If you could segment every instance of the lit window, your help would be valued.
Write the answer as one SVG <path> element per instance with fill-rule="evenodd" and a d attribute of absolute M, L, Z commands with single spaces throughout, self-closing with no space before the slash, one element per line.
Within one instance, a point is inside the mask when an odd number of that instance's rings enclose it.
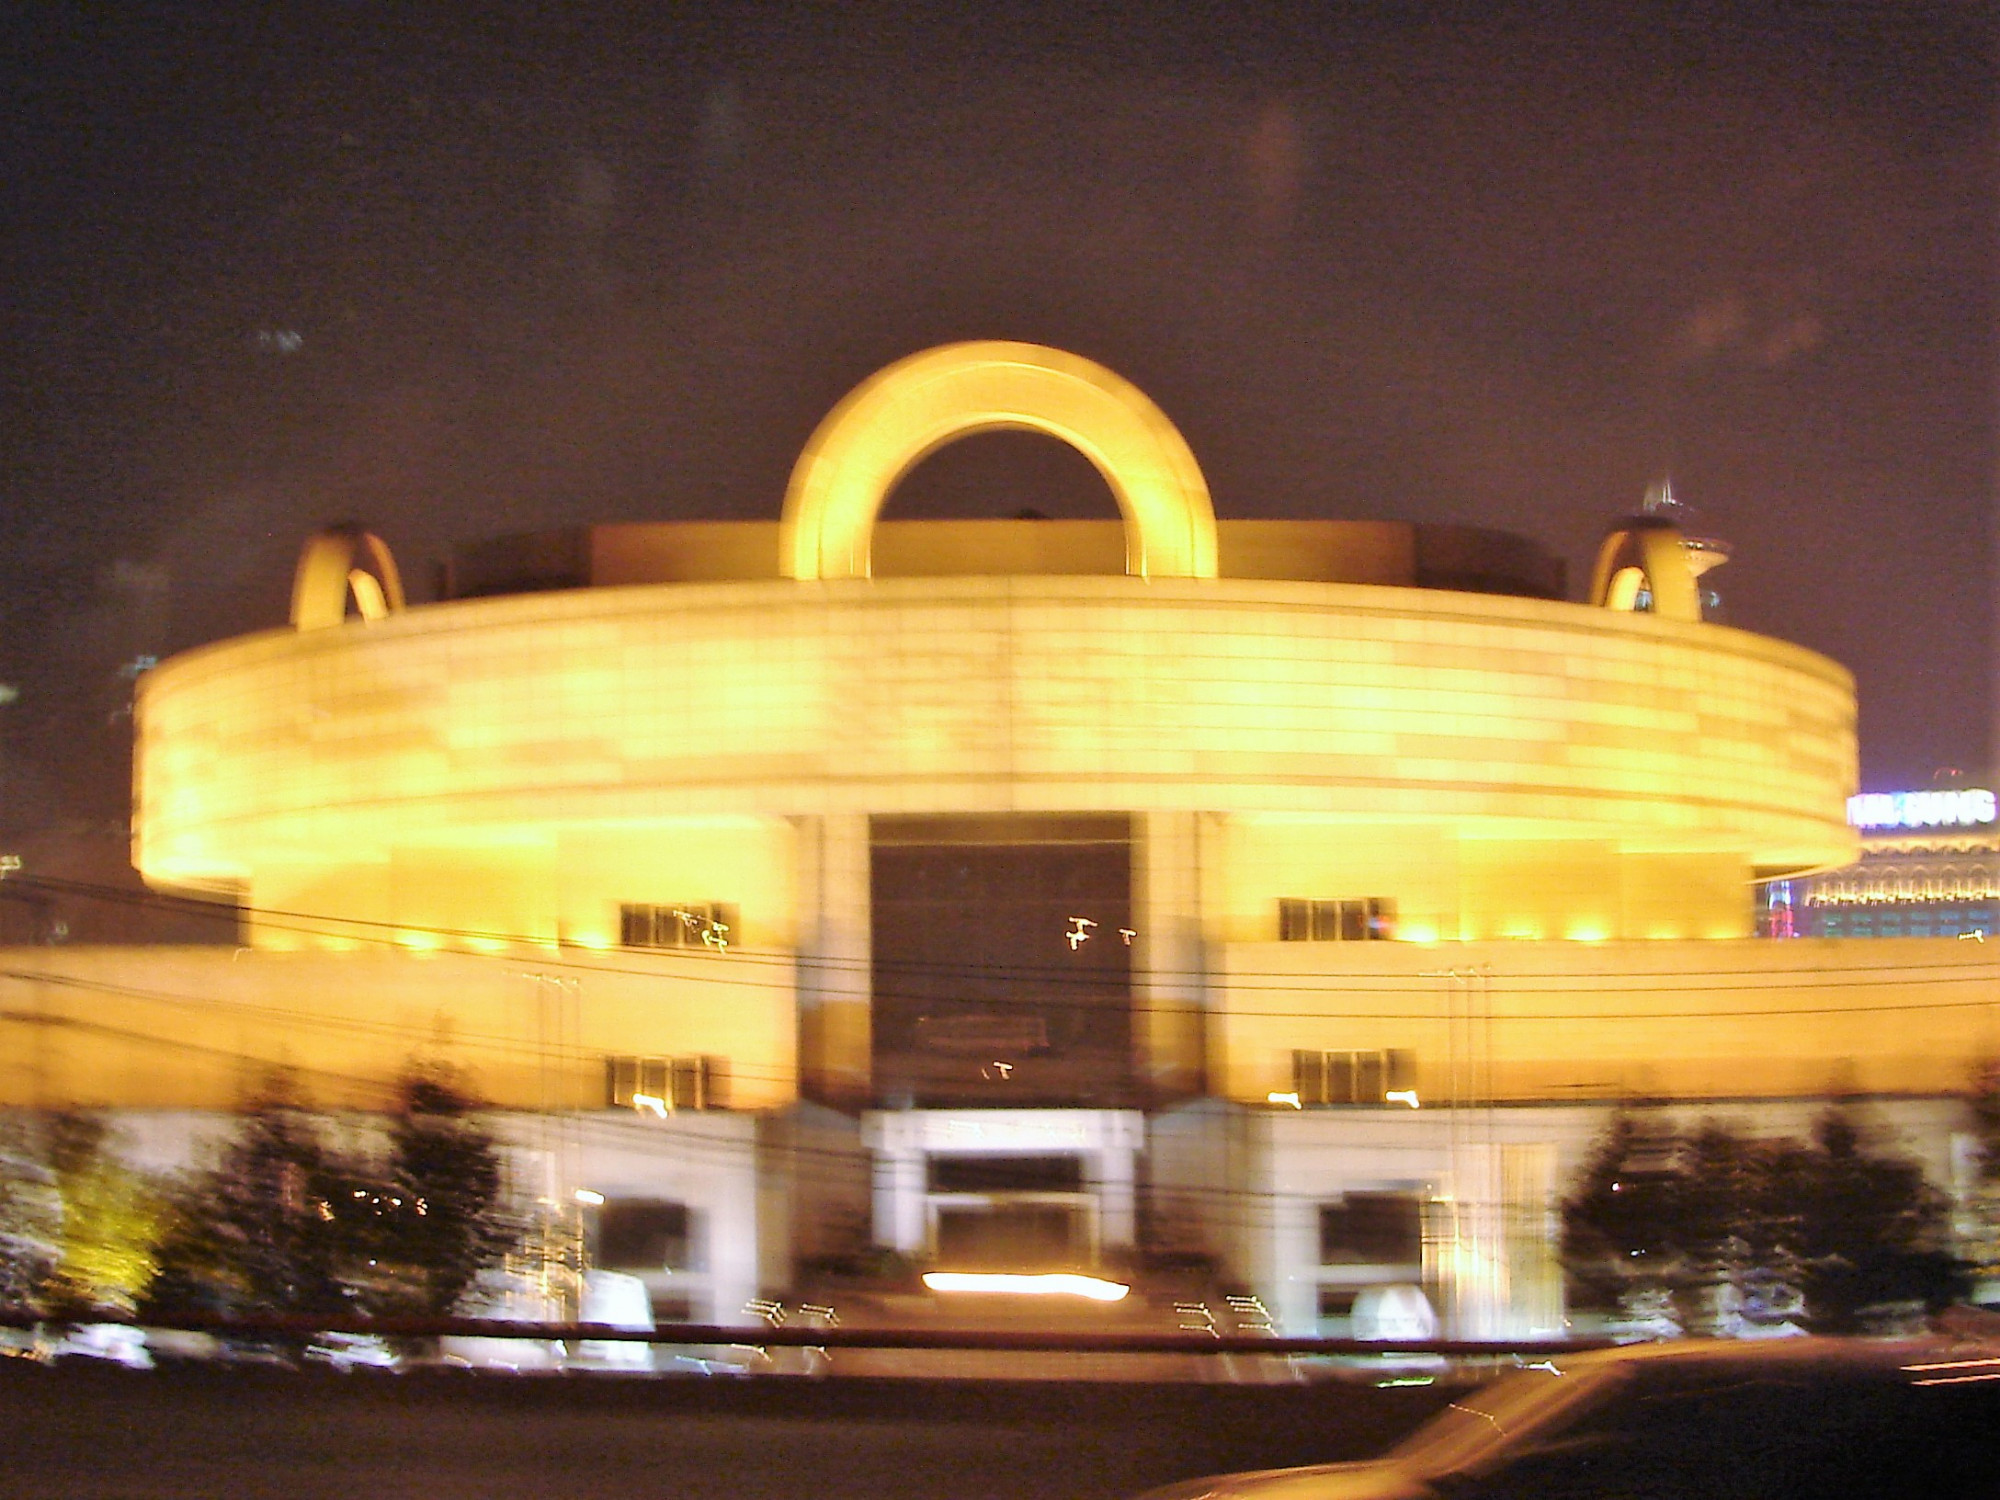
<path fill-rule="evenodd" d="M 1297 1050 L 1293 1051 L 1294 1087 L 1301 1107 L 1332 1105 L 1386 1105 L 1391 1093 L 1408 1094 L 1415 1090 L 1414 1053 L 1406 1049 L 1366 1049 L 1358 1050 Z"/>
<path fill-rule="evenodd" d="M 1396 930 L 1396 903 L 1393 898 L 1374 897 L 1333 900 L 1309 900 L 1301 898 L 1278 898 L 1279 939 L 1283 942 L 1393 940 Z"/>
<path fill-rule="evenodd" d="M 628 903 L 620 906 L 620 942 L 627 948 L 693 948 L 719 953 L 736 943 L 737 922 L 735 906 L 722 903 L 682 903 L 662 905 Z"/>
<path fill-rule="evenodd" d="M 660 1057 L 612 1056 L 606 1058 L 607 1103 L 614 1108 L 654 1109 L 660 1113 L 681 1111 L 725 1108 L 726 1074 L 720 1059 L 707 1056 Z"/>

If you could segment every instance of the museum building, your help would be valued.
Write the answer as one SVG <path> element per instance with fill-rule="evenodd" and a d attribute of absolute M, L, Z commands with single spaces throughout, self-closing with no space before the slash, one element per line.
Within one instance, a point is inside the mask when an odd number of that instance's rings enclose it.
<path fill-rule="evenodd" d="M 434 604 L 407 605 L 389 547 L 357 526 L 307 541 L 287 626 L 189 651 L 146 674 L 137 705 L 134 863 L 155 890 L 237 905 L 241 949 L 15 949 L 0 980 L 6 1102 L 118 1109 L 141 1159 L 183 1160 L 269 1066 L 288 1066 L 328 1109 L 376 1109 L 413 1054 L 454 1062 L 502 1114 L 529 1189 L 556 1203 L 598 1199 L 599 1237 L 671 1313 L 722 1322 L 817 1259 L 870 1243 L 936 1267 L 1144 1266 L 1152 1256 L 1206 1255 L 1293 1331 L 1334 1330 L 1362 1286 L 1421 1283 L 1461 1337 L 1548 1333 L 1563 1325 L 1551 1216 L 1569 1172 L 1615 1101 L 1673 1097 L 1791 1130 L 1835 1087 L 1866 1093 L 1941 1181 L 1964 1167 L 1957 1094 L 1994 1037 L 1977 995 L 1995 976 L 1973 944 L 1876 944 L 1759 942 L 1759 891 L 1854 859 L 1855 703 L 1850 674 L 1812 651 L 1705 620 L 1685 537 L 1655 514 L 1614 525 L 1580 603 L 1566 599 L 1561 561 L 1524 539 L 1463 526 L 1216 518 L 1195 455 L 1150 399 L 1091 360 L 1034 345 L 970 342 L 919 353 L 868 378 L 821 423 L 796 465 L 778 520 L 586 526 L 462 547 Z M 1120 520 L 877 521 L 897 480 L 942 444 L 997 427 L 1046 433 L 1095 464 Z"/>

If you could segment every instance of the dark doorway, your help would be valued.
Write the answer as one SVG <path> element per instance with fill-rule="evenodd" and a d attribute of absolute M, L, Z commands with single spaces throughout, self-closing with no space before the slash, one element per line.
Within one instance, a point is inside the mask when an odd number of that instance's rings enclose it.
<path fill-rule="evenodd" d="M 935 1258 L 940 1267 L 957 1270 L 1034 1273 L 1078 1268 L 1091 1264 L 1089 1239 L 1079 1204 L 1001 1200 L 982 1206 L 942 1206 L 937 1212 Z"/>
<path fill-rule="evenodd" d="M 873 942 L 873 1066 L 877 1099 L 890 1107 L 1127 1107 L 1132 1101 L 1130 827 L 1128 818 L 1011 816 L 986 819 L 882 818 L 874 822 L 871 855 Z"/>

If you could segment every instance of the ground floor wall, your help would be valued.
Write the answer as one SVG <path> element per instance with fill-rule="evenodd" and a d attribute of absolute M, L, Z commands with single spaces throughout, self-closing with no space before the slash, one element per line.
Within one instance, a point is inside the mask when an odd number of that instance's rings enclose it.
<path fill-rule="evenodd" d="M 1205 1248 L 1258 1296 L 1285 1333 L 1370 1336 L 1357 1322 L 1357 1302 L 1369 1288 L 1422 1287 L 1444 1336 L 1481 1339 L 1562 1337 L 1571 1330 L 1558 1260 L 1559 1206 L 1616 1106 L 1587 1104 L 1426 1111 L 1246 1109 L 1201 1105 L 1150 1120 L 1153 1213 L 1157 1222 L 1174 1225 L 1181 1246 Z M 1871 1149 L 1914 1159 L 1932 1184 L 1962 1203 L 1975 1185 L 1971 1119 L 1962 1096 L 1944 1095 L 1854 1100 Z M 1807 1139 L 1831 1098 L 1694 1100 L 1647 1106 L 1646 1115 L 1687 1129 L 1712 1120 L 1752 1136 Z M 1400 1224 L 1383 1213 L 1400 1202 L 1409 1212 Z"/>
<path fill-rule="evenodd" d="M 545 1250 L 572 1266 L 576 1252 L 561 1242 L 569 1236 L 591 1265 L 639 1277 L 645 1283 L 658 1319 L 722 1324 L 747 1320 L 749 1304 L 768 1286 L 784 1286 L 790 1275 L 781 1255 L 789 1240 L 782 1222 L 773 1222 L 767 1172 L 760 1170 L 759 1118 L 732 1113 L 682 1114 L 668 1121 L 627 1111 L 602 1110 L 561 1115 L 498 1111 L 476 1117 L 497 1141 L 506 1167 L 509 1210 L 530 1229 L 510 1264 L 525 1276 Z M 134 1111 L 111 1112 L 106 1145 L 120 1160 L 166 1184 L 193 1180 L 219 1163 L 241 1127 L 241 1116 L 223 1111 Z M 318 1117 L 325 1140 L 349 1150 L 381 1150 L 385 1116 L 342 1111 Z M 537 1316 L 574 1317 L 559 1276 Z"/>
<path fill-rule="evenodd" d="M 1019 1245 L 1020 1224 L 1044 1237 L 1052 1216 L 1079 1229 L 1059 1248 L 1073 1267 L 1115 1276 L 1167 1304 L 1189 1284 L 1162 1269 L 1205 1263 L 1210 1292 L 1256 1298 L 1281 1334 L 1549 1338 L 1573 1332 L 1558 1261 L 1559 1205 L 1615 1110 L 1609 1103 L 1429 1110 L 1246 1108 L 1208 1099 L 1149 1117 L 1122 1111 L 902 1111 L 853 1118 L 808 1105 L 776 1113 L 494 1112 L 480 1117 L 503 1145 L 515 1205 L 528 1217 L 575 1228 L 593 1264 L 640 1277 L 661 1320 L 748 1322 L 755 1298 L 790 1297 L 834 1266 L 850 1276 L 874 1254 L 895 1278 L 917 1269 L 1049 1269 L 965 1260 Z M 1977 1159 L 1964 1098 L 1943 1095 L 1855 1100 L 1871 1149 L 1916 1160 L 1931 1183 L 1964 1204 L 1975 1186 Z M 215 1162 L 239 1125 L 226 1111 L 111 1111 L 111 1148 L 132 1165 L 160 1175 L 196 1171 Z M 1710 1119 L 1752 1136 L 1807 1138 L 1829 1099 L 1710 1100 L 1646 1106 L 1653 1119 L 1688 1130 Z M 1386 1289 L 1417 1298 L 1429 1323 L 1367 1324 Z M 380 1136 L 382 1116 L 352 1112 L 326 1116 L 326 1127 L 351 1141 Z"/>

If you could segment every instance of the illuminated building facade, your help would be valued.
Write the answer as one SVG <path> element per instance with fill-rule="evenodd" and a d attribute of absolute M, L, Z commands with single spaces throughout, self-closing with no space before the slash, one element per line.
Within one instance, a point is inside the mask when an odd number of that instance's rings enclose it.
<path fill-rule="evenodd" d="M 1842 937 L 1985 938 L 1994 933 L 1996 913 L 2000 913 L 2000 837 L 1994 792 L 1981 787 L 1862 795 L 1848 799 L 1849 820 L 1862 835 L 1859 860 L 1835 871 L 1771 883 L 1764 896 L 1761 924 L 1767 935 L 1781 937 Z"/>
<path fill-rule="evenodd" d="M 252 1065 L 290 1063 L 330 1106 L 373 1108 L 412 1049 L 457 1060 L 511 1120 L 554 1199 L 588 1188 L 623 1244 L 672 1245 L 679 1264 L 638 1264 L 664 1303 L 719 1319 L 855 1235 L 918 1259 L 974 1269 L 1205 1252 L 1295 1328 L 1332 1327 L 1357 1286 L 1422 1279 L 1461 1334 L 1546 1331 L 1561 1318 L 1547 1219 L 1563 1179 L 1610 1101 L 1639 1094 L 1724 1101 L 1790 1118 L 1840 1077 L 1893 1100 L 1935 1161 L 1949 1157 L 1948 1098 L 1986 1038 L 1971 1008 L 1917 1030 L 1881 1011 L 1902 993 L 1824 953 L 1811 1028 L 1786 1016 L 1798 976 L 1779 945 L 1754 942 L 1758 887 L 1851 861 L 1856 709 L 1849 674 L 1813 652 L 1706 621 L 1685 537 L 1658 514 L 1613 529 L 1580 604 L 1541 549 L 1495 532 L 1383 522 L 1217 520 L 1188 445 L 1144 395 L 1089 360 L 1030 345 L 969 343 L 919 353 L 864 382 L 813 434 L 776 520 L 584 527 L 464 548 L 438 604 L 406 605 L 388 549 L 355 528 L 313 538 L 300 564 L 290 625 L 166 661 L 141 684 L 134 862 L 156 889 L 240 903 L 245 949 L 43 953 L 0 992 L 34 1043 L 0 1079 L 15 1102 L 99 1103 L 197 1124 L 239 1098 Z M 943 443 L 991 428 L 1031 428 L 1077 447 L 1103 474 L 1123 521 L 875 521 L 896 480 Z M 1909 993 L 1930 1002 L 1991 981 L 1972 945 L 1937 945 Z"/>

